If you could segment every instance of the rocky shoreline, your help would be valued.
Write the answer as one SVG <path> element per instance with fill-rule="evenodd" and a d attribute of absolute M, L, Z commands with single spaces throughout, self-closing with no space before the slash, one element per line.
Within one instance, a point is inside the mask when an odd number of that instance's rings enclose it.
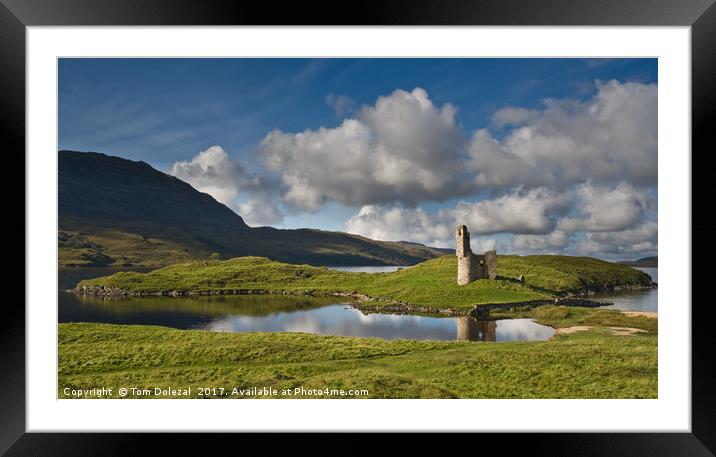
<path fill-rule="evenodd" d="M 492 310 L 496 309 L 505 310 L 524 307 L 532 307 L 550 305 L 588 307 L 597 307 L 613 305 L 611 302 L 599 302 L 581 298 L 572 297 L 565 298 L 534 300 L 518 302 L 500 303 L 490 303 L 477 305 L 470 308 L 438 308 L 434 307 L 417 305 L 401 302 L 392 302 L 386 305 L 373 305 L 364 301 L 350 304 L 366 314 L 374 313 L 391 314 L 434 314 L 446 316 L 460 316 L 485 317 Z"/>
<path fill-rule="evenodd" d="M 223 289 L 196 291 L 170 290 L 164 290 L 148 292 L 144 291 L 134 291 L 117 287 L 95 286 L 89 287 L 83 286 L 67 290 L 67 292 L 83 295 L 106 296 L 133 296 L 137 297 L 148 296 L 169 296 L 173 297 L 184 296 L 240 295 L 261 294 L 290 295 L 326 295 L 356 298 L 363 300 L 373 300 L 368 295 L 357 293 L 340 292 L 326 293 L 315 293 L 311 291 L 288 291 L 261 289 Z M 565 294 L 555 298 L 568 306 L 602 306 L 595 303 L 601 303 L 581 298 L 591 296 L 598 293 L 631 290 L 641 290 L 657 288 L 657 283 L 653 282 L 648 284 L 619 285 L 596 288 L 592 287 L 564 293 Z M 589 305 L 570 305 L 566 303 L 577 300 L 595 304 Z M 554 302 L 551 300 L 535 300 L 531 302 L 544 301 Z M 410 305 L 402 302 L 395 302 L 401 305 Z M 516 302 L 515 306 L 520 306 Z"/>
<path fill-rule="evenodd" d="M 650 284 L 630 284 L 624 285 L 608 286 L 597 288 L 586 288 L 577 290 L 572 292 L 567 296 L 574 297 L 581 297 L 594 295 L 598 293 L 610 292 L 629 291 L 644 290 L 657 288 L 658 284 L 652 281 Z"/>

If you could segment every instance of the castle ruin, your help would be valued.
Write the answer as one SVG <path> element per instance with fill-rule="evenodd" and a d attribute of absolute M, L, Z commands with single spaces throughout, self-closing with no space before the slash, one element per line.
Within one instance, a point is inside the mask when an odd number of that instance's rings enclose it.
<path fill-rule="evenodd" d="M 470 235 L 466 225 L 458 225 L 456 229 L 456 252 L 458 263 L 458 268 L 457 281 L 458 285 L 464 285 L 479 279 L 496 279 L 496 250 L 486 252 L 482 255 L 473 254 L 470 247 Z"/>

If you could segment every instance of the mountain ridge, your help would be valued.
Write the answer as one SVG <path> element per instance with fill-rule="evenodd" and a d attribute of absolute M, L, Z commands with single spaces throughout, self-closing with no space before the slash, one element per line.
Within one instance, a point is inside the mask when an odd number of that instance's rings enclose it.
<path fill-rule="evenodd" d="M 377 241 L 357 235 L 309 228 L 293 229 L 279 229 L 271 227 L 251 227 L 236 213 L 207 194 L 200 192 L 184 181 L 155 169 L 144 161 L 134 161 L 102 153 L 62 150 L 58 152 L 59 176 L 59 227 L 58 238 L 60 266 L 162 266 L 179 261 L 208 258 L 225 258 L 248 255 L 258 255 L 289 263 L 302 263 L 315 265 L 409 265 L 445 254 L 452 250 L 428 247 L 418 243 Z"/>

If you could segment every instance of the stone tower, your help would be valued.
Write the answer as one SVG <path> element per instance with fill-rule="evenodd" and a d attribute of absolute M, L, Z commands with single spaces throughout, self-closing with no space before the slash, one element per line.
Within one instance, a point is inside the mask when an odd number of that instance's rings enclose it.
<path fill-rule="evenodd" d="M 476 255 L 472 253 L 470 246 L 470 235 L 466 226 L 461 224 L 456 227 L 456 251 L 458 266 L 457 281 L 458 285 L 465 285 L 477 279 L 496 279 L 496 250 L 488 251 L 481 255 Z"/>
<path fill-rule="evenodd" d="M 456 251 L 458 266 L 457 281 L 458 285 L 464 285 L 469 283 L 478 278 L 476 271 L 480 265 L 473 265 L 473 254 L 470 247 L 470 236 L 466 226 L 464 225 L 458 225 L 456 229 Z"/>

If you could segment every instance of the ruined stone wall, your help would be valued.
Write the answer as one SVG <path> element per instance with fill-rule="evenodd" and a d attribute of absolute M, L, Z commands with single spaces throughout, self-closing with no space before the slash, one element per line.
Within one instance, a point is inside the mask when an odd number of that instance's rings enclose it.
<path fill-rule="evenodd" d="M 484 256 L 482 255 L 472 254 L 473 259 L 472 266 L 472 272 L 473 280 L 486 278 L 486 271 L 484 267 Z"/>
<path fill-rule="evenodd" d="M 484 259 L 484 269 L 485 271 L 483 277 L 488 278 L 492 280 L 496 280 L 496 252 L 497 251 L 494 250 L 485 252 L 483 259 Z"/>
<path fill-rule="evenodd" d="M 456 228 L 456 252 L 458 267 L 457 281 L 458 285 L 465 285 L 477 279 L 496 279 L 496 251 L 489 251 L 482 255 L 473 254 L 470 247 L 470 234 L 465 225 L 458 225 Z"/>
<path fill-rule="evenodd" d="M 463 257 L 458 257 L 458 274 L 457 281 L 458 285 L 464 285 L 478 279 L 476 275 L 477 271 L 477 267 L 481 266 L 475 262 L 474 255 L 470 254 L 470 255 Z"/>

